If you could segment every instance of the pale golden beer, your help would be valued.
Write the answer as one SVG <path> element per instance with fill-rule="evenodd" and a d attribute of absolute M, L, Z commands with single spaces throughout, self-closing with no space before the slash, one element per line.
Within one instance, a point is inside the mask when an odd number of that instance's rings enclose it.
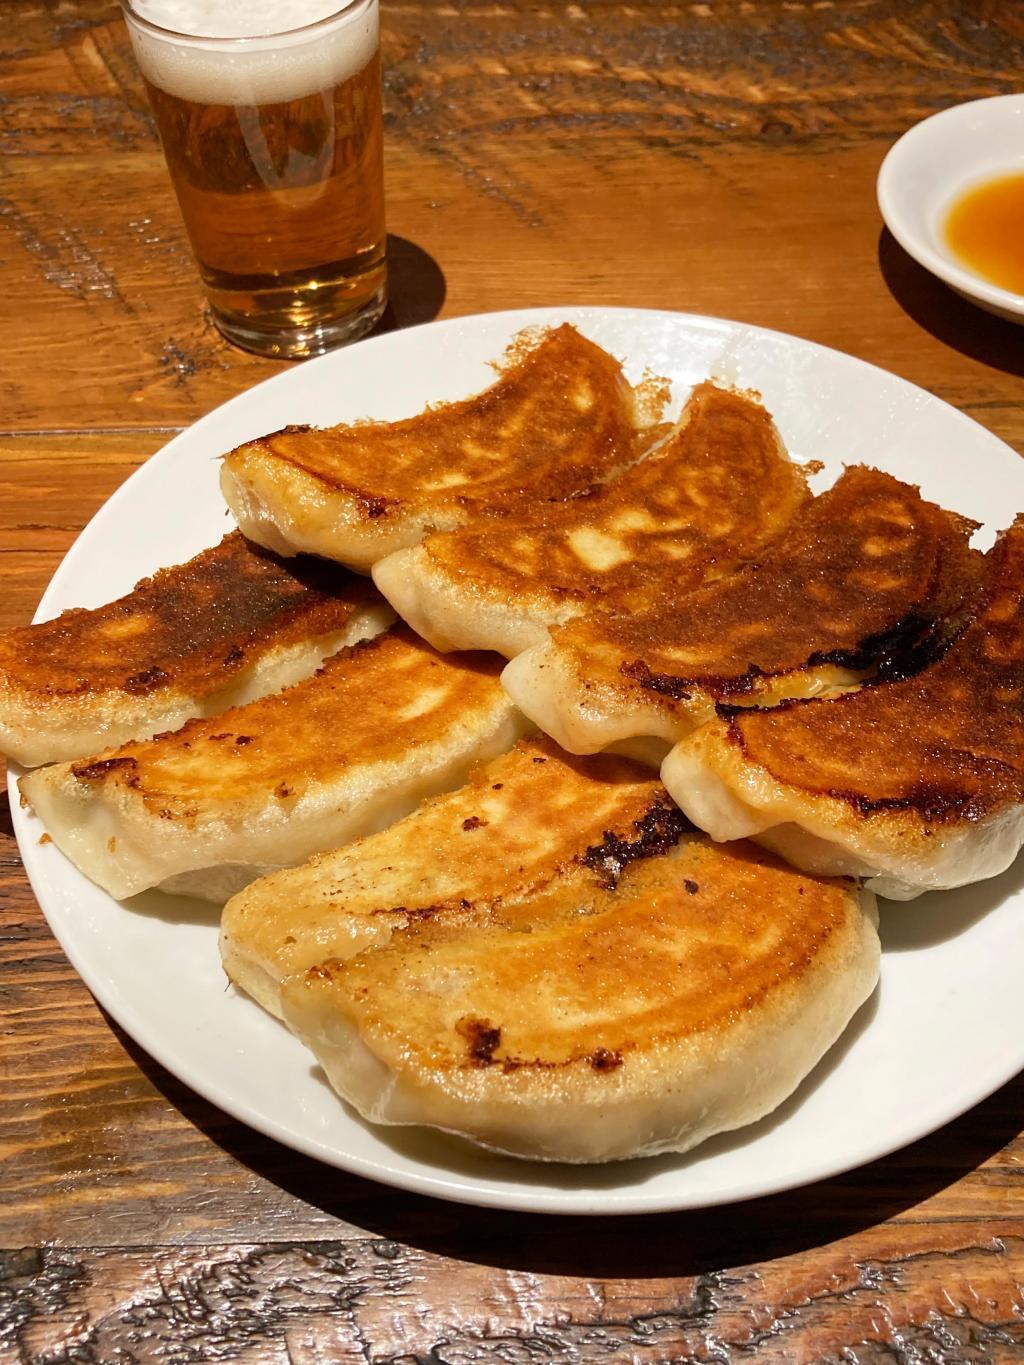
<path fill-rule="evenodd" d="M 125 11 L 160 133 L 169 169 L 216 324 L 231 341 L 266 355 L 309 356 L 364 334 L 378 319 L 387 301 L 377 0 L 357 0 L 319 21 L 273 36 L 212 38 L 162 29 L 139 14 L 151 12 L 159 0 L 132 0 Z M 201 9 L 201 0 L 182 0 L 186 8 Z"/>

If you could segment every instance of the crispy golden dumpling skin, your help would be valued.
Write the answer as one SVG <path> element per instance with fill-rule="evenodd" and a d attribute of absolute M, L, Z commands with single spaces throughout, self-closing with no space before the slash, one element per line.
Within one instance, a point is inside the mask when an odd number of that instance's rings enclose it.
<path fill-rule="evenodd" d="M 609 837 L 628 838 L 648 819 L 653 837 L 666 804 L 663 790 L 650 774 L 626 759 L 606 754 L 584 761 L 568 756 L 548 739 L 522 740 L 513 750 L 479 767 L 461 789 L 432 799 L 399 824 L 342 848 L 320 854 L 303 865 L 262 878 L 231 899 L 223 909 L 220 950 L 229 977 L 273 1013 L 280 1015 L 280 988 L 285 979 L 330 958 L 341 959 L 387 939 L 394 929 L 426 917 L 524 896 L 565 876 L 582 852 Z"/>
<path fill-rule="evenodd" d="M 19 786 L 57 844 L 86 874 L 119 899 L 156 885 L 220 901 L 264 871 L 294 863 L 401 818 L 425 796 L 460 784 L 472 764 L 510 747 L 526 727 L 499 684 L 494 660 L 487 656 L 442 657 L 400 627 L 332 657 L 317 674 L 285 691 L 142 742 L 132 742 L 88 760 L 42 768 L 22 778 Z"/>
<path fill-rule="evenodd" d="M 746 843 L 722 848 L 686 831 L 675 808 L 654 792 L 640 821 L 616 820 L 600 842 L 567 858 L 558 876 L 496 897 L 424 907 L 418 914 L 381 906 L 391 933 L 353 940 L 343 887 L 334 898 L 335 938 L 344 951 L 287 981 L 282 994 L 285 1020 L 311 1046 L 335 1088 L 372 1122 L 434 1125 L 501 1151 L 533 1159 L 590 1162 L 688 1149 L 712 1134 L 754 1121 L 787 1097 L 847 1024 L 876 982 L 879 957 L 873 898 L 848 882 L 807 878 Z M 357 902 L 353 912 L 359 935 L 367 913 Z M 416 816 L 404 826 L 413 836 Z"/>
<path fill-rule="evenodd" d="M 789 460 L 769 413 L 750 396 L 705 383 L 697 386 L 687 404 L 678 430 L 659 448 L 588 495 L 568 503 L 533 506 L 519 524 L 480 525 L 427 537 L 420 546 L 397 552 L 375 567 L 374 579 L 402 617 L 437 648 L 493 648 L 509 657 L 546 638 L 548 625 L 578 617 L 662 610 L 662 603 L 677 603 L 707 580 L 719 577 L 755 556 L 780 535 L 809 498 L 804 471 Z"/>
<path fill-rule="evenodd" d="M 495 385 L 473 398 L 431 407 L 420 415 L 394 423 L 367 422 L 327 429 L 292 427 L 239 447 L 224 458 L 222 490 L 243 531 L 281 553 L 311 551 L 364 570 L 396 548 L 417 543 L 430 528 L 457 526 L 479 516 L 505 516 L 538 502 L 576 497 L 635 456 L 639 421 L 633 393 L 617 362 L 567 324 L 545 334 L 530 350 L 519 344 Z"/>
<path fill-rule="evenodd" d="M 665 779 L 694 818 L 718 839 L 754 834 L 802 867 L 870 876 L 878 893 L 903 898 L 992 876 L 1009 865 L 1024 840 L 1024 520 L 1019 519 L 987 555 L 987 585 L 983 608 L 945 654 L 914 677 L 877 683 L 851 695 L 793 705 L 770 712 L 743 712 L 718 720 L 680 745 L 665 763 Z"/>
<path fill-rule="evenodd" d="M 657 611 L 613 618 L 590 616 L 553 630 L 550 640 L 515 659 L 502 676 L 507 689 L 526 713 L 570 750 L 586 753 L 635 735 L 653 735 L 672 742 L 712 717 L 716 704 L 765 704 L 851 685 L 867 673 L 930 643 L 964 615 L 976 589 L 979 558 L 967 545 L 975 524 L 922 499 L 917 489 L 879 471 L 856 465 L 812 503 L 760 563 L 686 597 L 664 602 Z"/>
<path fill-rule="evenodd" d="M 326 655 L 383 629 L 394 616 L 365 578 L 306 556 L 285 562 L 234 533 L 184 564 L 159 571 L 121 599 L 93 610 L 73 609 L 52 620 L 0 634 L 0 751 L 25 765 L 77 758 L 132 738 L 144 738 L 198 715 L 212 714 L 292 683 L 314 671 Z"/>

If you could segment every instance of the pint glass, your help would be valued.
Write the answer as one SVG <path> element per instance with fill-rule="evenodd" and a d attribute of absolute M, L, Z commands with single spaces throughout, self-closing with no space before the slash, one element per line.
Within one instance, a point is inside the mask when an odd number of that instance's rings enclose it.
<path fill-rule="evenodd" d="M 190 0 L 123 0 L 127 25 L 160 133 L 166 159 L 214 320 L 229 341 L 261 354 L 286 357 L 313 355 L 358 337 L 371 328 L 385 307 L 386 289 L 378 0 L 350 0 L 331 9 L 330 0 L 286 0 L 273 6 L 231 3 Z M 266 32 L 254 14 L 273 12 L 279 32 Z"/>

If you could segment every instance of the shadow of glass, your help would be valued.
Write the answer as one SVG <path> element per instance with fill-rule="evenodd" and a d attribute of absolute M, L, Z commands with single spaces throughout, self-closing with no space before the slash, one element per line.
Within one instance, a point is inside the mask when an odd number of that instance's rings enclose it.
<path fill-rule="evenodd" d="M 878 260 L 883 279 L 898 304 L 919 325 L 940 341 L 965 355 L 1009 374 L 1024 377 L 1024 350 L 1020 326 L 988 313 L 960 296 L 917 262 L 898 244 L 888 229 L 883 229 L 878 244 Z"/>
<path fill-rule="evenodd" d="M 949 891 L 930 892 L 911 902 L 879 900 L 880 919 L 879 930 L 883 953 L 916 951 L 961 935 L 997 905 L 1024 890 L 1024 859 L 1019 858 L 1000 876 Z"/>
<path fill-rule="evenodd" d="M 440 312 L 446 296 L 446 279 L 437 261 L 413 241 L 388 233 L 387 242 L 388 280 L 388 303 L 382 316 L 370 335 L 376 335 L 432 321 Z"/>

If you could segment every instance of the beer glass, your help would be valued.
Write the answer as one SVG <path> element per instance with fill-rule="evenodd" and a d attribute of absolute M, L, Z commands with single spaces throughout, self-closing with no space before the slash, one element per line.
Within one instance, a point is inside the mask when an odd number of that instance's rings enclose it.
<path fill-rule="evenodd" d="M 274 5 L 220 1 L 219 7 L 208 0 L 122 0 L 125 17 L 162 140 L 165 156 L 215 323 L 229 340 L 260 355 L 305 357 L 358 338 L 373 326 L 386 305 L 386 286 L 378 0 L 278 0 Z M 260 10 L 275 17 L 271 25 L 258 22 Z"/>

